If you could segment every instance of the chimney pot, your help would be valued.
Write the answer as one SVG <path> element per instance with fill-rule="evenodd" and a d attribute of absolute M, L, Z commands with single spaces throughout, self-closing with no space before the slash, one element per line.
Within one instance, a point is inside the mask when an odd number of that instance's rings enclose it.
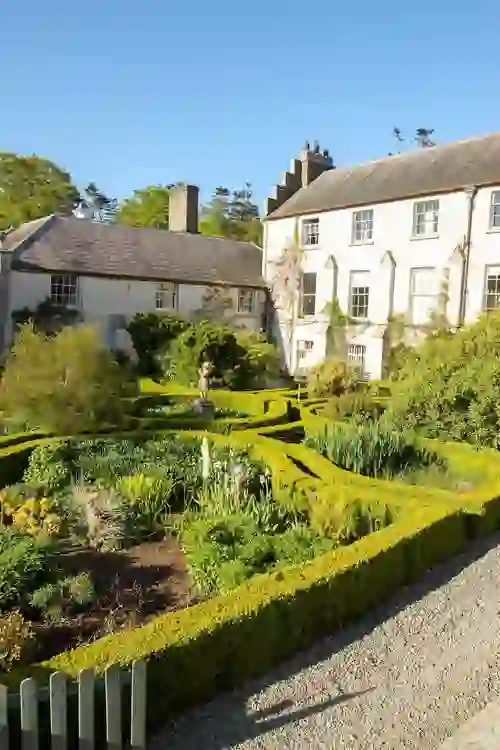
<path fill-rule="evenodd" d="M 180 185 L 172 188 L 170 193 L 169 208 L 169 231 L 182 232 L 193 234 L 198 233 L 198 205 L 199 187 L 192 185 Z"/>

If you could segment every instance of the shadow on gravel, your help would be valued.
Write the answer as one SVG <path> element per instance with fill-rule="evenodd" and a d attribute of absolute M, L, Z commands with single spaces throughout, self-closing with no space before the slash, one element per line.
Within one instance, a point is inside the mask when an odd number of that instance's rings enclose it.
<path fill-rule="evenodd" d="M 270 707 L 250 713 L 241 714 L 231 706 L 226 714 L 227 718 L 222 731 L 215 736 L 211 732 L 211 726 L 207 724 L 206 730 L 195 737 L 190 735 L 187 741 L 181 733 L 168 736 L 168 732 L 161 742 L 157 742 L 152 750 L 170 750 L 177 748 L 184 750 L 192 750 L 203 747 L 203 750 L 228 750 L 242 743 L 259 737 L 264 734 L 315 715 L 335 706 L 371 692 L 371 689 L 350 693 L 342 693 L 319 702 L 292 711 L 288 710 L 296 705 L 297 701 L 285 699 Z"/>
<path fill-rule="evenodd" d="M 399 614 L 403 609 L 448 583 L 462 571 L 500 544 L 500 531 L 488 537 L 471 542 L 466 550 L 452 559 L 429 570 L 421 580 L 403 589 L 356 622 L 310 646 L 306 651 L 297 654 L 276 667 L 264 677 L 245 684 L 231 693 L 221 694 L 213 701 L 180 717 L 176 723 L 176 730 L 167 727 L 161 737 L 162 741 L 152 746 L 152 750 L 175 750 L 179 748 L 186 750 L 197 748 L 202 737 L 203 750 L 229 750 L 239 744 L 290 723 L 310 716 L 369 691 L 352 694 L 341 694 L 324 701 L 271 719 L 266 718 L 296 705 L 297 701 L 285 699 L 273 707 L 247 715 L 246 702 L 254 695 L 264 691 L 273 684 L 290 679 L 296 674 L 318 663 L 329 659 L 332 655 L 367 635 L 375 628 Z M 332 672 L 332 692 L 340 689 Z M 264 720 L 258 721 L 260 715 Z"/>

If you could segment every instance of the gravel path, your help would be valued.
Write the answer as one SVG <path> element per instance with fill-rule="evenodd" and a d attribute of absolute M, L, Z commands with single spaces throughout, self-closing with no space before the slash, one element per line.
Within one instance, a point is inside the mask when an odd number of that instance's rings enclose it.
<path fill-rule="evenodd" d="M 210 703 L 185 715 L 165 729 L 162 735 L 150 744 L 150 750 L 296 749 L 303 748 L 334 750 L 394 750 L 401 748 L 435 749 L 466 720 L 498 696 L 500 688 L 500 535 L 471 545 L 465 554 L 429 572 L 422 582 L 406 589 L 388 605 L 381 607 L 355 625 L 301 653 L 261 680 L 232 693 L 220 696 Z"/>

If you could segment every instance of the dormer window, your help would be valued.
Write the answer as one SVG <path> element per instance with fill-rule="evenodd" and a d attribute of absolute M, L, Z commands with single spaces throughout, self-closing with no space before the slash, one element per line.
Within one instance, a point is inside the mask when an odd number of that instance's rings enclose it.
<path fill-rule="evenodd" d="M 302 225 L 302 243 L 304 247 L 317 246 L 319 243 L 319 218 L 314 218 L 312 219 L 307 219 L 303 220 Z"/>

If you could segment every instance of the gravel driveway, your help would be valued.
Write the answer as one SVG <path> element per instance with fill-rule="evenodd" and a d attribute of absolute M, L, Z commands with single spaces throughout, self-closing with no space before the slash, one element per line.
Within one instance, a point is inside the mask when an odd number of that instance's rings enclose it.
<path fill-rule="evenodd" d="M 498 696 L 500 688 L 500 534 L 470 545 L 467 553 L 429 572 L 419 584 L 406 589 L 388 605 L 381 607 L 355 625 L 301 653 L 264 678 L 230 694 L 221 695 L 210 703 L 181 717 L 150 744 L 151 750 L 293 749 L 302 748 L 337 750 L 397 750 L 401 748 L 435 749 L 464 721 Z"/>

